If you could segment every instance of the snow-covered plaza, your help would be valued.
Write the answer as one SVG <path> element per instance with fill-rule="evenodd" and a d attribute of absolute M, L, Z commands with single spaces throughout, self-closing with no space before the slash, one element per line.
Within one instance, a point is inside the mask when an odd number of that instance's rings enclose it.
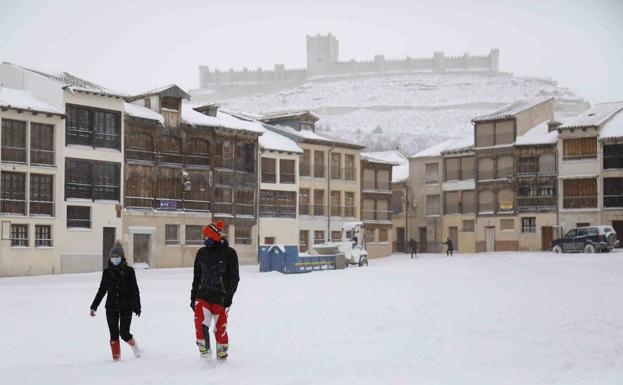
<path fill-rule="evenodd" d="M 258 272 L 257 266 L 242 266 L 240 286 L 229 315 L 230 357 L 226 363 L 209 365 L 200 359 L 195 343 L 193 316 L 189 304 L 192 269 L 136 270 L 143 304 L 143 315 L 133 319 L 132 331 L 145 353 L 139 360 L 133 357 L 128 346 L 123 344 L 121 362 L 111 361 L 103 304 L 95 318 L 89 317 L 89 307 L 99 283 L 100 273 L 0 279 L 0 329 L 1 337 L 0 384 L 360 384 L 622 384 L 623 376 L 623 252 L 606 254 L 507 253 L 460 255 L 453 258 L 428 253 L 413 261 L 405 253 L 370 262 L 370 267 L 296 275 Z"/>

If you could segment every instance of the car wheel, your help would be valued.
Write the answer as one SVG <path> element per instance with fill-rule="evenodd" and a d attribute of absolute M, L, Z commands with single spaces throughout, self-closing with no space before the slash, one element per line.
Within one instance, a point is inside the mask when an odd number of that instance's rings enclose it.
<path fill-rule="evenodd" d="M 586 244 L 584 247 L 584 253 L 595 253 L 596 249 L 595 249 L 594 245 L 590 244 Z"/>
<path fill-rule="evenodd" d="M 557 253 L 562 253 L 563 251 L 560 245 L 555 245 L 552 249 L 553 252 L 559 254 Z"/>

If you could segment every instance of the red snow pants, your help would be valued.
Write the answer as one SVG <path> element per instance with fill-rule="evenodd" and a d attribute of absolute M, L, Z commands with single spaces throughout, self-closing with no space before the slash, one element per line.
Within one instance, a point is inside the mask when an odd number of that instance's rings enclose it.
<path fill-rule="evenodd" d="M 203 340 L 210 337 L 204 335 L 204 330 L 203 325 L 209 327 L 213 317 L 215 320 L 215 324 L 214 328 L 216 342 L 220 344 L 228 344 L 228 337 L 226 329 L 227 323 L 227 313 L 225 309 L 222 305 L 209 303 L 202 299 L 197 299 L 195 305 L 195 317 L 194 315 L 196 336 L 197 340 Z"/>

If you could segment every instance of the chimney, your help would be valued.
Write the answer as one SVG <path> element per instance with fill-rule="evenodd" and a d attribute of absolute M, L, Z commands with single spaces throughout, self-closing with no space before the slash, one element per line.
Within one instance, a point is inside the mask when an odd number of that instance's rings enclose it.
<path fill-rule="evenodd" d="M 562 123 L 553 119 L 547 122 L 548 128 L 548 132 L 551 132 L 557 129 Z"/>

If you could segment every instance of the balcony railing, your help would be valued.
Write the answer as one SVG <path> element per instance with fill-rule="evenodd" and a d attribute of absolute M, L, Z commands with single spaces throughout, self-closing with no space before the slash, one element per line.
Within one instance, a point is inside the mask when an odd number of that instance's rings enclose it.
<path fill-rule="evenodd" d="M 54 202 L 44 201 L 32 201 L 32 199 L 29 203 L 29 211 L 30 215 L 49 216 L 54 216 Z"/>
<path fill-rule="evenodd" d="M 215 168 L 233 169 L 234 167 L 234 159 L 232 158 L 225 158 L 218 156 L 213 156 L 212 159 L 212 163 Z"/>
<path fill-rule="evenodd" d="M 155 202 L 154 198 L 145 197 L 127 196 L 125 198 L 125 206 L 129 208 L 144 208 L 153 209 L 154 207 L 154 202 Z"/>
<path fill-rule="evenodd" d="M 22 200 L 2 199 L 0 202 L 0 214 L 26 215 L 26 201 Z"/>
<path fill-rule="evenodd" d="M 109 185 L 95 185 L 93 189 L 93 200 L 112 200 L 119 201 L 119 190 L 120 190 L 119 186 Z"/>
<path fill-rule="evenodd" d="M 213 205 L 213 213 L 218 214 L 224 214 L 233 215 L 233 204 L 231 203 L 219 202 L 215 202 Z"/>
<path fill-rule="evenodd" d="M 27 156 L 26 148 L 3 146 L 1 148 L 2 155 L 1 153 L 1 162 L 11 163 L 26 164 L 26 154 Z"/>
<path fill-rule="evenodd" d="M 518 202 L 518 208 L 520 211 L 531 210 L 547 210 L 555 208 L 556 204 L 556 198 L 553 196 L 538 196 L 522 197 L 520 196 L 517 198 Z"/>
<path fill-rule="evenodd" d="M 242 215 L 255 216 L 255 205 L 253 204 L 246 204 L 236 203 L 235 206 L 236 215 Z"/>
<path fill-rule="evenodd" d="M 343 216 L 342 210 L 343 206 L 333 205 L 332 204 L 330 208 L 331 216 L 337 216 L 339 217 Z"/>
<path fill-rule="evenodd" d="M 391 213 L 390 211 L 368 210 L 362 210 L 362 219 L 365 221 L 389 221 L 391 218 Z"/>
<path fill-rule="evenodd" d="M 90 184 L 74 183 L 68 182 L 65 184 L 66 198 L 92 199 L 92 185 Z"/>
<path fill-rule="evenodd" d="M 331 179 L 342 179 L 342 169 L 332 167 L 331 170 Z"/>
<path fill-rule="evenodd" d="M 299 203 L 298 209 L 299 215 L 311 215 L 313 211 L 313 208 L 311 204 L 307 203 Z"/>
<path fill-rule="evenodd" d="M 210 211 L 210 202 L 206 200 L 197 200 L 185 199 L 182 203 L 182 208 L 183 210 L 192 211 Z"/>
<path fill-rule="evenodd" d="M 364 180 L 363 183 L 363 189 L 366 190 L 373 190 L 387 192 L 387 191 L 391 191 L 391 185 L 389 181 Z"/>
<path fill-rule="evenodd" d="M 597 208 L 597 195 L 592 195 L 590 196 L 581 196 L 567 197 L 563 197 L 563 208 L 568 209 L 594 208 Z"/>
<path fill-rule="evenodd" d="M 184 162 L 184 156 L 179 153 L 174 153 L 160 152 L 162 153 L 157 153 L 156 158 L 158 159 L 159 163 L 169 164 L 182 165 Z"/>
<path fill-rule="evenodd" d="M 253 174 L 244 172 L 242 173 L 237 173 L 237 182 L 238 186 L 253 187 L 256 185 L 257 178 L 256 174 Z"/>
<path fill-rule="evenodd" d="M 312 205 L 313 209 L 314 210 L 309 212 L 311 213 L 309 214 L 317 216 L 321 216 L 325 215 L 325 205 L 323 204 L 314 204 L 316 205 Z"/>
<path fill-rule="evenodd" d="M 72 129 L 66 129 L 66 140 L 67 144 L 72 144 L 88 146 L 93 147 L 93 132 L 88 130 Z"/>
<path fill-rule="evenodd" d="M 289 173 L 281 172 L 280 174 L 280 178 L 279 182 L 283 184 L 294 184 L 295 182 L 295 174 L 293 173 Z"/>
<path fill-rule="evenodd" d="M 277 173 L 273 172 L 262 171 L 261 179 L 262 183 L 276 183 L 276 174 Z"/>
<path fill-rule="evenodd" d="M 189 167 L 208 167 L 209 165 L 209 156 L 205 155 L 185 155 L 185 164 Z"/>
<path fill-rule="evenodd" d="M 55 152 L 52 150 L 45 150 L 31 149 L 30 157 L 30 163 L 33 165 L 55 165 Z"/>
<path fill-rule="evenodd" d="M 349 205 L 345 205 L 344 208 L 344 216 L 347 217 L 355 217 L 356 215 L 355 211 L 356 207 L 354 206 Z"/>
<path fill-rule="evenodd" d="M 287 218 L 296 218 L 296 207 L 292 205 L 260 205 L 260 216 L 264 217 Z"/>
<path fill-rule="evenodd" d="M 130 149 L 126 148 L 126 159 L 129 160 L 145 161 L 150 162 L 154 162 L 155 158 L 155 152 L 151 151 L 136 149 Z"/>
<path fill-rule="evenodd" d="M 120 149 L 120 135 L 118 134 L 105 133 L 101 132 L 95 132 L 94 135 L 93 147 Z"/>
<path fill-rule="evenodd" d="M 603 203 L 604 207 L 611 208 L 619 208 L 623 207 L 623 195 L 604 195 Z"/>
<path fill-rule="evenodd" d="M 456 202 L 458 203 L 449 203 L 451 204 L 446 203 L 445 210 L 445 214 L 469 214 L 474 213 L 474 204 L 472 203 Z"/>

